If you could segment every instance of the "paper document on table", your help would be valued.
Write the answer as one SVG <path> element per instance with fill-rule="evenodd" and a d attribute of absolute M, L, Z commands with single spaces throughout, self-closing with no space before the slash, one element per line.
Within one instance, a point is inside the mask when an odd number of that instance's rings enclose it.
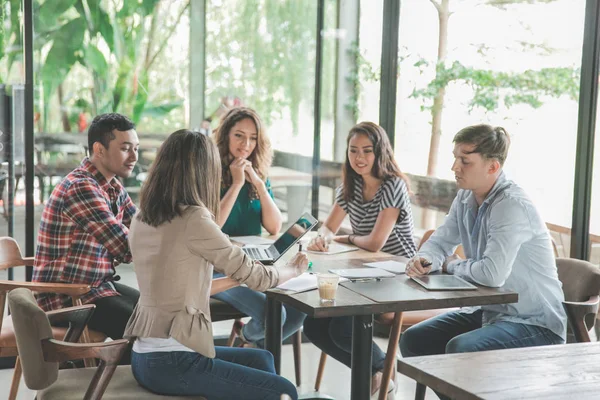
<path fill-rule="evenodd" d="M 328 251 L 325 252 L 308 250 L 308 252 L 317 254 L 330 255 L 338 254 L 348 252 L 359 250 L 358 248 L 353 246 L 349 246 L 337 243 L 330 243 L 328 247 Z"/>
<path fill-rule="evenodd" d="M 376 268 L 350 268 L 348 269 L 330 269 L 329 272 L 336 274 L 349 279 L 357 279 L 380 278 L 391 278 L 396 276 L 393 273 Z"/>
<path fill-rule="evenodd" d="M 268 245 L 273 244 L 274 240 L 267 238 L 259 236 L 234 236 L 230 237 L 231 241 L 247 245 Z"/>
<path fill-rule="evenodd" d="M 301 275 L 297 277 L 293 278 L 278 286 L 277 285 L 277 289 L 295 292 L 297 293 L 317 289 L 317 275 L 312 273 L 305 272 Z M 340 278 L 340 282 L 348 281 L 348 279 Z"/>
<path fill-rule="evenodd" d="M 397 274 L 401 274 L 405 273 L 406 263 L 390 260 L 386 261 L 374 262 L 369 263 L 365 263 L 364 266 L 373 268 L 377 268 L 381 269 Z"/>

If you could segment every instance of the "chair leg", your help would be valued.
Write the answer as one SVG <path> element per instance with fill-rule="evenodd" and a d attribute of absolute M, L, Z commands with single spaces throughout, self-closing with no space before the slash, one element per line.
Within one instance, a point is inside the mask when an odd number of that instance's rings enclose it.
<path fill-rule="evenodd" d="M 403 313 L 400 312 L 395 313 L 389 338 L 387 351 L 384 366 L 381 386 L 379 400 L 385 400 L 387 393 L 390 379 L 392 379 L 392 375 L 396 361 L 396 356 L 401 330 L 403 319 Z"/>
<path fill-rule="evenodd" d="M 227 346 L 229 347 L 233 347 L 236 337 L 237 337 L 236 326 L 237 325 L 241 323 L 241 320 L 239 319 L 235 319 L 233 324 L 232 327 L 230 335 L 227 342 Z"/>
<path fill-rule="evenodd" d="M 320 358 L 317 374 L 315 385 L 315 391 L 317 392 L 319 391 L 323 375 L 326 362 L 327 358 L 327 354 L 324 352 L 322 352 Z"/>
<path fill-rule="evenodd" d="M 416 400 L 425 400 L 426 389 L 427 387 L 426 386 L 422 384 L 417 382 L 416 386 L 415 399 Z"/>
<path fill-rule="evenodd" d="M 302 331 L 298 330 L 292 337 L 293 343 L 292 342 L 293 348 L 294 362 L 295 370 L 296 386 L 300 387 L 301 383 L 301 353 L 302 335 Z"/>
<path fill-rule="evenodd" d="M 18 390 L 21 378 L 22 372 L 21 364 L 20 361 L 20 357 L 17 356 L 16 359 L 13 376 L 10 390 L 8 400 L 16 400 Z"/>

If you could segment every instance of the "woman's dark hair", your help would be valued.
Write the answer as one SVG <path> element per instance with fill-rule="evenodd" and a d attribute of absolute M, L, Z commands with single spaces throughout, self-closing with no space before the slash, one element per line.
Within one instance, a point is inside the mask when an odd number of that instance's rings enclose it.
<path fill-rule="evenodd" d="M 88 132 L 88 149 L 91 156 L 93 153 L 93 147 L 94 143 L 99 142 L 107 149 L 108 149 L 110 141 L 114 140 L 116 136 L 113 132 L 114 130 L 123 131 L 127 131 L 135 128 L 135 124 L 127 117 L 117 113 L 105 113 L 107 114 L 102 114 L 95 117 L 89 127 Z"/>
<path fill-rule="evenodd" d="M 404 180 L 409 189 L 409 179 L 399 168 L 394 158 L 393 150 L 389 141 L 387 134 L 383 128 L 372 122 L 361 122 L 354 126 L 350 131 L 347 138 L 347 144 L 346 159 L 343 168 L 342 176 L 344 200 L 347 202 L 351 201 L 354 196 L 355 182 L 355 178 L 359 176 L 351 166 L 348 155 L 349 141 L 356 135 L 364 135 L 372 142 L 375 160 L 371 173 L 375 178 L 384 180 L 393 177 L 399 177 Z"/>
<path fill-rule="evenodd" d="M 156 227 L 182 214 L 182 206 L 205 206 L 216 218 L 218 214 L 220 201 L 219 190 L 219 184 L 221 177 L 221 170 L 220 159 L 217 148 L 210 138 L 198 132 L 187 130 L 178 130 L 170 135 L 160 147 L 140 194 L 140 212 L 137 218 L 146 224 Z"/>

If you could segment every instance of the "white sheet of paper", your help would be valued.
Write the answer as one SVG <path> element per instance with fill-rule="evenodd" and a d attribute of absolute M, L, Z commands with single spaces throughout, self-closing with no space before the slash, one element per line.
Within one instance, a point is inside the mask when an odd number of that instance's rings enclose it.
<path fill-rule="evenodd" d="M 259 236 L 234 236 L 230 237 L 231 242 L 232 241 L 247 245 L 267 245 L 271 244 L 275 241 L 274 240 L 267 238 Z"/>
<path fill-rule="evenodd" d="M 406 263 L 390 260 L 386 261 L 374 262 L 369 263 L 365 263 L 364 266 L 373 268 L 377 268 L 381 269 L 397 274 L 401 274 L 405 273 Z"/>
<path fill-rule="evenodd" d="M 358 248 L 353 246 L 349 246 L 338 243 L 333 243 L 333 242 L 329 244 L 328 250 L 327 252 L 315 251 L 308 250 L 308 252 L 317 254 L 330 255 L 338 254 L 348 252 L 354 251 L 358 250 Z"/>
<path fill-rule="evenodd" d="M 351 268 L 349 269 L 330 269 L 329 272 L 339 275 L 346 278 L 353 279 L 376 278 L 383 278 L 394 277 L 394 274 L 379 268 Z"/>
<path fill-rule="evenodd" d="M 293 278 L 278 286 L 277 285 L 277 289 L 292 291 L 297 293 L 317 289 L 317 276 L 318 275 L 306 272 L 301 275 L 295 278 Z M 344 282 L 349 280 L 342 277 L 340 277 L 340 282 Z"/>

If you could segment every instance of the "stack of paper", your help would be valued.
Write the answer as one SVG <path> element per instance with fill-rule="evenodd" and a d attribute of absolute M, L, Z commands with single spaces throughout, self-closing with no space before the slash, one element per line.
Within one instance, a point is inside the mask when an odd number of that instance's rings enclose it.
<path fill-rule="evenodd" d="M 317 289 L 317 274 L 306 272 L 301 275 L 295 278 L 293 278 L 276 287 L 279 289 L 298 293 L 307 291 Z M 344 282 L 349 280 L 341 277 L 339 282 Z"/>
<path fill-rule="evenodd" d="M 355 279 L 384 278 L 390 278 L 395 276 L 394 274 L 379 268 L 351 268 L 349 269 L 330 269 L 329 272 L 333 273 L 352 280 Z"/>
<path fill-rule="evenodd" d="M 373 262 L 369 263 L 365 263 L 364 266 L 373 268 L 377 268 L 381 269 L 397 274 L 401 274 L 405 273 L 406 263 L 396 261 L 388 260 L 390 261 Z"/>
<path fill-rule="evenodd" d="M 358 250 L 358 248 L 353 246 L 344 245 L 339 243 L 332 243 L 334 242 L 330 243 L 328 247 L 328 251 L 324 252 L 319 251 L 315 251 L 309 250 L 308 252 L 312 253 L 328 255 L 332 255 L 337 254 L 354 251 Z"/>
<path fill-rule="evenodd" d="M 264 237 L 258 236 L 231 236 L 230 239 L 231 241 L 246 245 L 268 245 L 273 244 L 274 240 Z"/>

